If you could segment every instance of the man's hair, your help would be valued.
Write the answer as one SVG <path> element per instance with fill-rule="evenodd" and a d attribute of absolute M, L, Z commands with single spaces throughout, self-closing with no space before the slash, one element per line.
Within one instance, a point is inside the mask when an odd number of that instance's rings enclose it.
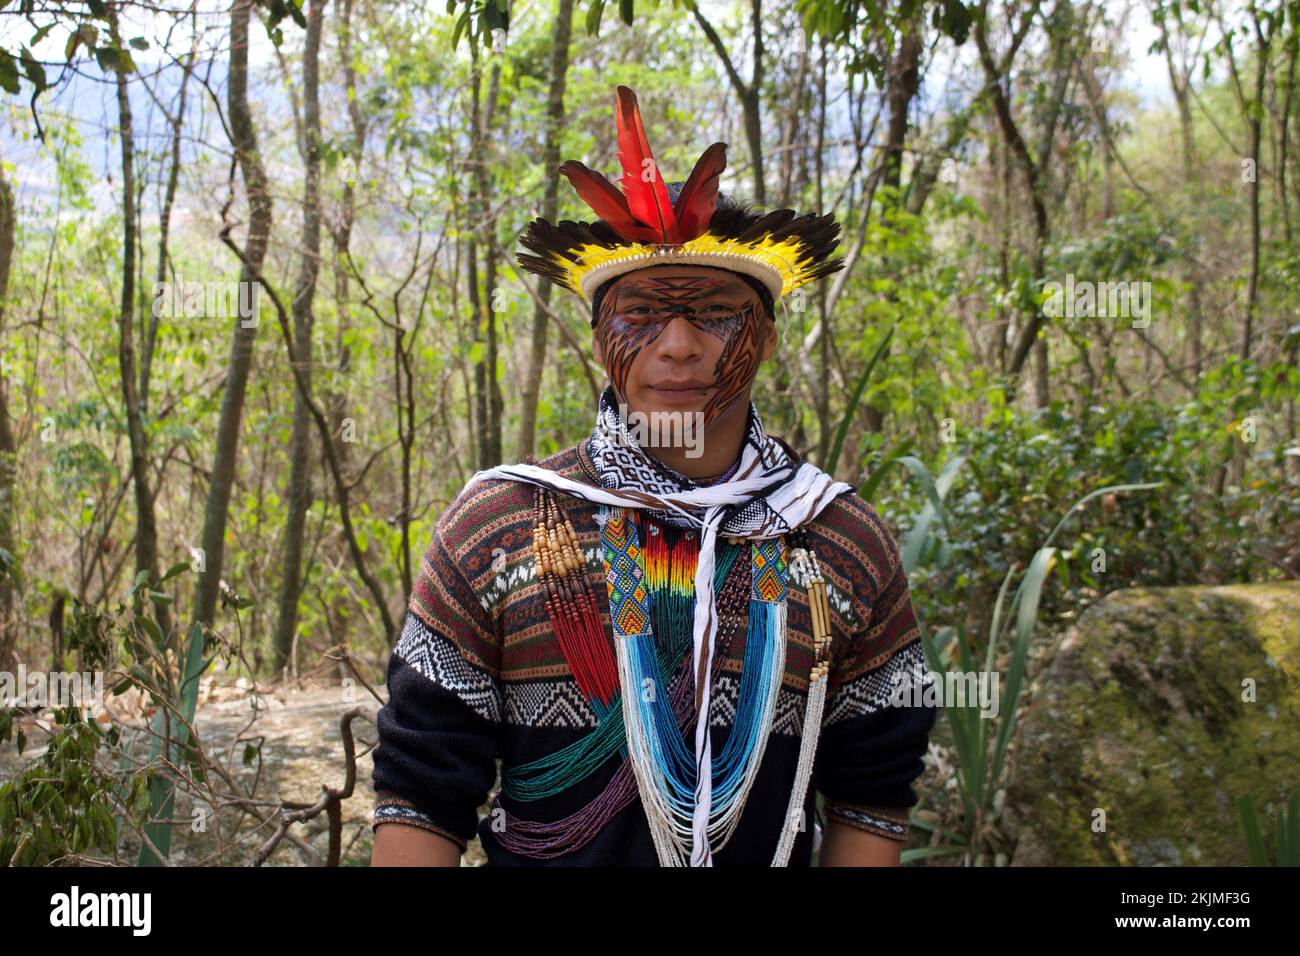
<path fill-rule="evenodd" d="M 747 274 L 725 269 L 743 279 L 757 294 L 767 317 L 775 321 L 774 299 L 770 291 L 762 282 Z M 761 212 L 761 207 L 755 203 L 736 200 L 723 193 L 718 192 L 715 212 L 738 212 L 746 214 Z M 625 273 L 608 280 L 598 287 L 592 299 L 591 320 L 592 328 L 596 325 L 603 299 L 614 283 L 630 273 Z M 677 181 L 666 184 L 669 200 L 675 203 L 686 182 Z M 716 267 L 683 264 L 679 267 L 711 268 L 722 268 Z"/>

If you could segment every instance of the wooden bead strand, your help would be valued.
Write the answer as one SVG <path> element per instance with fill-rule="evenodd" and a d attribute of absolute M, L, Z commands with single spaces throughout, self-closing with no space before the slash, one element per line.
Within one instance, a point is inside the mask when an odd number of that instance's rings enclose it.
<path fill-rule="evenodd" d="M 571 521 L 561 513 L 551 491 L 537 487 L 534 500 L 535 522 L 533 533 L 533 552 L 538 576 L 545 591 L 546 607 L 562 649 L 579 686 L 598 709 L 612 706 L 618 690 L 617 666 L 611 639 L 602 624 L 596 596 L 589 581 L 582 549 Z"/>

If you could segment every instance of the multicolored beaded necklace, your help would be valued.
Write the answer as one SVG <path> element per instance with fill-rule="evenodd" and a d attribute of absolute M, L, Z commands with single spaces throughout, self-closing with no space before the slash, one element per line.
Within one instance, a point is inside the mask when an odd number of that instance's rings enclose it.
<path fill-rule="evenodd" d="M 637 524 L 616 509 L 608 514 L 602 537 L 615 646 L 618 661 L 629 752 L 660 859 L 684 865 L 689 861 L 697 770 L 693 752 L 655 689 L 666 684 L 654 661 L 656 642 L 648 610 L 644 581 L 652 565 L 638 561 L 641 547 Z M 784 668 L 786 565 L 784 540 L 780 538 L 751 542 L 751 589 L 747 639 L 734 726 L 714 767 L 714 797 L 708 820 L 709 846 L 721 850 L 731 838 L 758 769 L 773 719 Z M 694 573 L 679 582 L 690 597 Z"/>
<path fill-rule="evenodd" d="M 603 505 L 598 516 L 613 637 L 607 637 L 575 529 L 557 508 L 551 492 L 538 487 L 535 496 L 534 554 L 556 636 L 576 681 L 598 719 L 597 728 L 567 748 L 527 764 L 503 769 L 502 793 L 521 802 L 549 797 L 589 777 L 616 751 L 625 760 L 593 802 L 565 819 L 544 824 L 512 817 L 497 802 L 493 829 L 504 849 L 535 858 L 554 858 L 585 845 L 640 792 L 661 864 L 684 865 L 690 861 L 695 764 L 686 734 L 698 708 L 690 668 L 680 666 L 691 652 L 697 543 L 693 531 L 671 536 L 633 510 Z M 733 836 L 762 759 L 784 673 L 786 596 L 789 578 L 802 570 L 812 612 L 816 659 L 812 669 L 798 769 L 790 801 L 791 826 L 784 827 L 772 864 L 785 865 L 792 849 L 810 776 L 824 702 L 829 649 L 829 614 L 819 570 L 800 548 L 788 555 L 784 538 L 747 540 L 751 571 L 744 589 L 731 571 L 743 548 L 721 548 L 714 574 L 720 620 L 749 620 L 735 721 L 712 772 L 714 798 L 707 823 L 711 848 L 720 850 Z M 711 679 L 716 678 L 724 655 L 722 643 L 713 659 Z M 716 480 L 727 481 L 735 466 Z M 637 688 L 626 698 L 621 688 Z"/>

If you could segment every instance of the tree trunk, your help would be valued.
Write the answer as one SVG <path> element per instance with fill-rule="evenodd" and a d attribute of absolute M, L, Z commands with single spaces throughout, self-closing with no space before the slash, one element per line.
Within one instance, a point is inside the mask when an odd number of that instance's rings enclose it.
<path fill-rule="evenodd" d="M 319 100 L 319 60 L 324 0 L 311 0 L 308 8 L 303 67 L 304 187 L 300 272 L 292 306 L 294 337 L 292 357 L 310 389 L 312 370 L 313 301 L 319 268 L 321 212 L 320 202 L 321 124 Z M 290 451 L 291 465 L 278 614 L 273 651 L 273 670 L 281 672 L 289 660 L 297 624 L 306 515 L 312 500 L 311 471 L 311 420 L 306 400 L 300 389 L 296 389 Z"/>
<path fill-rule="evenodd" d="M 543 154 L 543 167 L 547 172 L 540 216 L 554 222 L 558 215 L 558 195 L 559 177 L 555 172 L 559 165 L 565 94 L 572 27 L 573 0 L 559 0 L 558 9 L 551 36 L 550 83 L 547 107 L 547 128 Z M 552 283 L 541 282 L 537 290 L 540 301 L 534 308 L 529 358 L 521 398 L 521 416 L 516 457 L 522 458 L 535 452 L 537 407 L 546 356 L 549 319 L 547 311 L 551 297 Z"/>
<path fill-rule="evenodd" d="M 344 81 L 349 119 L 352 129 L 338 218 L 331 231 L 334 266 L 334 292 L 337 316 L 337 325 L 335 341 L 336 369 L 342 379 L 350 370 L 350 350 L 345 340 L 350 327 L 351 308 L 348 263 L 356 200 L 355 183 L 359 180 L 368 126 L 361 111 L 352 56 L 352 0 L 343 0 L 336 8 L 339 20 L 338 31 L 339 58 Z M 351 469 L 351 444 L 341 441 L 341 430 L 346 408 L 346 396 L 340 391 L 327 387 L 324 399 L 335 456 L 345 473 Z M 331 634 L 342 627 L 347 615 L 347 598 L 336 593 L 327 610 Z M 399 631 L 404 622 L 404 617 L 397 624 Z"/>
<path fill-rule="evenodd" d="M 1268 48 L 1256 49 L 1257 58 L 1255 95 L 1251 110 L 1248 114 L 1249 150 L 1253 173 L 1249 187 L 1250 219 L 1250 262 L 1247 287 L 1246 311 L 1241 346 L 1241 358 L 1249 359 L 1253 343 L 1253 326 L 1258 307 L 1258 283 L 1260 264 L 1261 227 L 1260 214 L 1260 169 L 1261 119 L 1257 110 L 1262 109 L 1263 90 L 1268 58 Z"/>
<path fill-rule="evenodd" d="M 241 421 L 257 325 L 255 314 L 248 323 L 236 317 L 218 428 L 202 536 L 203 565 L 195 595 L 194 616 L 197 621 L 212 625 L 220 590 L 228 510 L 238 454 Z M 231 12 L 231 46 L 228 82 L 228 117 L 236 159 L 241 170 L 250 207 L 249 223 L 240 275 L 241 288 L 252 288 L 262 270 L 272 224 L 272 201 L 247 100 L 249 23 L 252 0 L 234 0 Z"/>
<path fill-rule="evenodd" d="M 132 116 L 126 72 L 115 70 L 115 76 L 121 145 L 123 212 L 122 280 L 119 307 L 119 367 L 129 443 L 132 481 L 136 509 L 135 564 L 137 575 L 145 572 L 153 583 L 159 580 L 157 533 L 153 497 L 149 484 L 149 443 L 144 427 L 142 396 L 137 387 L 136 352 L 134 318 L 136 303 L 136 254 L 137 232 L 136 189 Z M 153 609 L 166 641 L 171 640 L 171 616 L 165 603 L 157 603 Z M 119 42 L 116 14 L 112 12 L 110 21 L 115 40 Z"/>
<path fill-rule="evenodd" d="M 1170 34 L 1164 17 L 1157 19 L 1163 42 L 1167 69 L 1179 116 L 1183 183 L 1189 186 L 1194 182 L 1193 175 L 1195 163 L 1195 134 L 1191 108 L 1189 87 L 1191 79 L 1187 72 L 1176 67 Z M 1195 381 L 1201 376 L 1203 364 L 1203 340 L 1202 272 L 1195 262 L 1187 262 L 1182 271 L 1189 284 L 1190 312 L 1189 318 L 1188 345 Z"/>
<path fill-rule="evenodd" d="M 17 549 L 14 534 L 16 493 L 16 442 L 10 422 L 8 402 L 8 383 L 0 365 L 0 547 L 16 559 Z M 8 288 L 14 245 L 15 210 L 13 193 L 0 166 L 0 343 L 2 343 Z M 9 669 L 19 634 L 19 617 L 15 610 L 15 581 L 11 568 L 0 565 L 0 669 Z"/>
<path fill-rule="evenodd" d="M 742 107 L 745 134 L 751 157 L 752 200 L 761 205 L 766 204 L 762 134 L 761 100 L 764 57 L 764 46 L 762 28 L 762 0 L 751 0 L 750 5 L 753 48 L 751 80 L 748 84 L 742 79 L 720 36 L 695 3 L 690 3 L 691 11 L 719 57 Z"/>
<path fill-rule="evenodd" d="M 497 253 L 494 232 L 495 216 L 491 213 L 490 178 L 488 156 L 500 87 L 501 58 L 494 55 L 485 102 L 480 103 L 481 73 L 479 54 L 475 47 L 474 78 L 470 89 L 473 98 L 472 121 L 472 137 L 474 164 L 469 251 L 468 288 L 470 305 L 474 315 L 475 341 L 484 344 L 483 356 L 475 365 L 475 406 L 478 447 L 478 466 L 482 469 L 493 467 L 502 461 L 501 433 L 502 399 L 497 373 L 497 341 L 494 309 Z M 481 250 L 483 260 L 483 279 L 480 290 L 478 262 Z"/>
<path fill-rule="evenodd" d="M 1049 219 L 1044 197 L 1047 153 L 1036 163 L 1012 114 L 1010 100 L 1002 85 L 1011 75 L 1009 56 L 1000 64 L 994 60 L 988 43 L 987 26 L 987 6 L 982 6 L 974 19 L 974 35 L 999 127 L 1014 162 L 1021 167 L 1029 196 L 1034 229 L 1031 263 L 1033 281 L 1041 282 L 1043 278 L 1046 247 L 1050 237 Z M 1035 343 L 1044 318 L 1041 309 L 1035 307 L 1023 316 L 1025 323 L 1018 332 L 1004 372 L 1014 378 L 1018 377 Z"/>

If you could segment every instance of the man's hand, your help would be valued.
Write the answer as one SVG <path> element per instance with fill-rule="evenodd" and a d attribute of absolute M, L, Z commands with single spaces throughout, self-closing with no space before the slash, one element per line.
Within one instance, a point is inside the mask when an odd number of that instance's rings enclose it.
<path fill-rule="evenodd" d="M 818 857 L 818 865 L 822 867 L 835 866 L 899 866 L 903 842 L 886 838 L 831 819 L 826 822 Z"/>
<path fill-rule="evenodd" d="M 422 828 L 401 823 L 390 822 L 381 824 L 375 827 L 371 861 L 371 866 L 432 866 L 455 867 L 460 865 L 461 852 L 459 846 L 450 839 Z"/>

